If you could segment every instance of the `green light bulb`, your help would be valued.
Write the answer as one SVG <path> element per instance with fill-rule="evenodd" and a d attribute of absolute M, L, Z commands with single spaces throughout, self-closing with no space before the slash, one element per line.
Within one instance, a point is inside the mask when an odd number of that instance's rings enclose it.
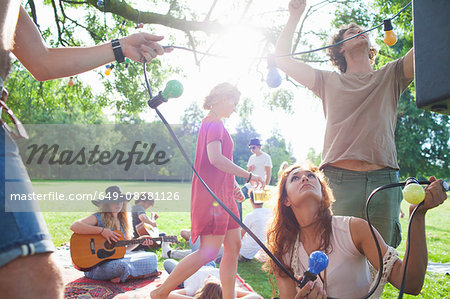
<path fill-rule="evenodd" d="M 425 192 L 423 188 L 419 184 L 415 184 L 414 183 L 407 185 L 403 190 L 403 196 L 405 200 L 411 204 L 418 204 L 424 200 L 425 196 Z"/>
<path fill-rule="evenodd" d="M 183 86 L 179 81 L 175 80 L 172 80 L 168 81 L 164 90 L 162 93 L 163 98 L 167 100 L 167 99 L 172 98 L 177 98 L 181 96 L 183 92 Z"/>

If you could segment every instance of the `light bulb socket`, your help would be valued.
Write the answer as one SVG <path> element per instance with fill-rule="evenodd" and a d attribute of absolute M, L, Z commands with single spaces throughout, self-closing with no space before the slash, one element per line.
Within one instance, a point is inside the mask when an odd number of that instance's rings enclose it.
<path fill-rule="evenodd" d="M 150 108 L 154 109 L 158 107 L 158 106 L 164 102 L 166 102 L 169 100 L 164 98 L 161 91 L 159 91 L 157 95 L 148 101 L 148 104 Z"/>
<path fill-rule="evenodd" d="M 408 177 L 410 178 L 407 178 L 405 182 L 405 186 L 408 186 L 410 184 L 419 184 L 417 179 L 413 177 Z"/>
<path fill-rule="evenodd" d="M 275 55 L 271 54 L 270 53 L 267 57 L 267 67 L 270 68 L 277 68 L 276 60 Z"/>
<path fill-rule="evenodd" d="M 315 281 L 317 277 L 317 275 L 309 271 L 305 271 L 302 279 L 298 285 L 298 286 L 300 289 L 304 287 L 309 281 Z"/>
<path fill-rule="evenodd" d="M 391 19 L 389 18 L 390 19 L 385 19 L 384 22 L 384 31 L 392 31 L 393 29 L 392 22 L 391 24 Z"/>

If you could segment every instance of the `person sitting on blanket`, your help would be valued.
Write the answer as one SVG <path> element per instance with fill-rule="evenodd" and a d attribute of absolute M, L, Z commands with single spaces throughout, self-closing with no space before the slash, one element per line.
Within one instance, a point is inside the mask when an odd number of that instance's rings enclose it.
<path fill-rule="evenodd" d="M 137 224 L 144 223 L 146 226 L 147 233 L 152 237 L 156 237 L 160 236 L 159 229 L 158 229 L 156 220 L 158 219 L 158 213 L 150 211 L 150 217 L 147 217 L 146 210 L 154 206 L 155 201 L 150 193 L 144 192 L 139 195 L 139 197 L 135 200 L 135 204 L 136 205 L 132 206 L 131 213 L 132 217 L 133 233 L 134 238 L 138 238 L 139 236 L 138 230 L 136 228 Z M 138 246 L 132 250 L 134 251 L 144 250 L 149 247 L 146 247 L 142 245 L 138 245 Z"/>
<path fill-rule="evenodd" d="M 204 266 L 188 278 L 180 285 L 181 289 L 172 291 L 167 298 L 170 299 L 192 298 L 201 299 L 222 299 L 222 288 L 220 282 L 220 278 L 219 269 L 212 266 Z M 261 299 L 261 297 L 256 293 L 244 290 L 242 288 L 236 287 L 236 294 L 235 298 L 256 299 Z M 166 271 L 170 274 L 178 263 L 178 261 L 171 259 L 165 260 L 163 265 Z"/>
<path fill-rule="evenodd" d="M 324 174 L 310 162 L 307 166 L 293 165 L 284 172 L 278 186 L 278 198 L 274 213 L 274 219 L 268 231 L 267 244 L 272 253 L 298 278 L 308 269 L 308 257 L 313 251 L 320 250 L 328 254 L 329 264 L 313 283 L 309 281 L 302 289 L 298 289 L 295 282 L 290 278 L 271 260 L 267 264 L 274 273 L 281 298 L 327 298 L 327 295 L 334 298 L 359 298 L 367 294 L 372 282 L 368 261 L 378 270 L 379 262 L 376 246 L 367 222 L 361 218 L 345 216 L 333 216 L 330 208 L 334 200 L 331 190 L 324 179 Z M 425 234 L 425 215 L 427 211 L 442 204 L 447 197 L 441 182 L 431 177 L 431 184 L 426 187 L 424 204 L 418 208 L 412 220 L 409 261 L 406 274 L 405 292 L 417 295 L 421 291 L 427 266 L 427 250 Z M 387 280 L 398 289 L 401 285 L 405 263 L 398 258 L 398 253 L 394 248 L 387 246 L 380 234 L 375 230 L 383 256 L 383 278 L 372 299 L 380 297 Z M 410 205 L 411 213 L 417 205 Z"/>
<path fill-rule="evenodd" d="M 157 223 L 156 221 L 158 218 L 158 214 L 149 210 L 151 216 L 149 218 L 145 211 L 151 207 L 153 207 L 155 202 L 151 194 L 146 192 L 140 194 L 139 198 L 135 199 L 135 205 L 133 206 L 131 211 L 132 215 L 132 220 L 134 232 L 134 237 L 138 239 L 139 235 L 135 227 L 140 223 L 148 224 L 152 229 L 154 228 L 157 233 L 155 234 L 159 234 L 157 227 Z"/>
<path fill-rule="evenodd" d="M 93 203 L 99 207 L 99 212 L 74 222 L 69 228 L 75 233 L 82 234 L 101 234 L 108 242 L 115 241 L 119 241 L 120 235 L 113 230 L 120 230 L 124 235 L 126 239 L 131 239 L 132 233 L 132 229 L 127 210 L 127 197 L 123 194 L 118 186 L 110 186 L 105 190 L 105 195 L 102 199 L 94 200 Z M 152 252 L 141 252 L 131 253 L 130 251 L 138 245 L 129 245 L 125 257 L 120 259 L 109 261 L 96 266 L 89 271 L 85 272 L 85 276 L 91 279 L 100 280 L 109 280 L 112 282 L 124 282 L 129 279 L 151 276 L 151 274 L 157 272 L 157 255 Z M 151 246 L 153 242 L 149 239 L 144 241 L 143 245 Z"/>

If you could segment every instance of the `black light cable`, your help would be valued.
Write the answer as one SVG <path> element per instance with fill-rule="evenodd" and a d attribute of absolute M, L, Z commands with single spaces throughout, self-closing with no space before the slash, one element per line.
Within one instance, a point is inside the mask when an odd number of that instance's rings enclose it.
<path fill-rule="evenodd" d="M 196 176 L 202 184 L 218 204 L 240 225 L 258 244 L 267 254 L 275 263 L 279 268 L 298 284 L 301 282 L 284 267 L 284 266 L 246 225 L 220 200 L 203 180 L 196 170 L 189 157 L 173 131 L 170 125 L 161 113 L 157 107 L 161 102 L 155 104 L 151 102 L 153 97 L 151 91 L 149 82 L 147 77 L 146 66 L 145 61 L 143 64 L 144 71 L 144 75 L 148 92 L 150 97 L 149 103 L 149 107 L 155 110 L 158 115 L 168 130 L 183 156 L 185 160 L 191 168 Z"/>

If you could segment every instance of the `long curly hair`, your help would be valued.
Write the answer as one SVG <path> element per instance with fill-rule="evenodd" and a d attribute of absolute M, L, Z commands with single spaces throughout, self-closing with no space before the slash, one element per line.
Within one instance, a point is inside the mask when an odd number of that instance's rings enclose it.
<path fill-rule="evenodd" d="M 312 162 L 308 161 L 302 164 L 297 164 L 289 167 L 281 174 L 278 186 L 278 191 L 277 202 L 275 208 L 273 220 L 267 232 L 267 244 L 269 249 L 280 262 L 292 273 L 291 261 L 285 261 L 285 255 L 293 252 L 294 244 L 299 234 L 301 234 L 301 228 L 291 208 L 286 205 L 288 198 L 286 188 L 287 179 L 290 173 L 297 169 L 308 170 L 314 173 L 320 182 L 322 194 L 322 202 L 317 217 L 317 222 L 323 232 L 319 235 L 321 239 L 320 248 L 316 249 L 329 253 L 332 249 L 330 243 L 330 239 L 332 232 L 331 221 L 332 223 L 332 216 L 331 205 L 334 200 L 332 192 L 325 180 L 323 173 Z M 272 270 L 281 276 L 286 276 L 271 259 L 265 264 L 264 268 L 269 271 L 269 277 Z"/>
<path fill-rule="evenodd" d="M 125 233 L 125 239 L 130 240 L 133 235 L 133 231 L 129 215 L 127 211 L 127 207 L 128 205 L 127 201 L 124 201 L 121 211 L 118 214 L 118 218 L 123 229 Z M 100 203 L 100 214 L 103 222 L 106 228 L 113 230 L 120 230 L 120 227 L 116 227 L 114 218 L 112 213 L 111 213 L 106 205 L 109 203 Z"/>
<path fill-rule="evenodd" d="M 338 67 L 341 73 L 345 73 L 347 69 L 347 63 L 345 59 L 344 54 L 340 52 L 342 45 L 335 46 L 327 49 L 327 53 L 330 58 L 330 60 L 334 66 Z M 350 23 L 350 24 L 342 26 L 336 34 L 331 37 L 329 44 L 334 44 L 343 40 L 343 36 L 345 32 L 351 28 L 359 28 L 361 27 L 354 23 Z M 374 63 L 376 54 L 377 54 L 377 50 L 373 46 L 369 46 L 368 54 L 371 65 Z"/>

